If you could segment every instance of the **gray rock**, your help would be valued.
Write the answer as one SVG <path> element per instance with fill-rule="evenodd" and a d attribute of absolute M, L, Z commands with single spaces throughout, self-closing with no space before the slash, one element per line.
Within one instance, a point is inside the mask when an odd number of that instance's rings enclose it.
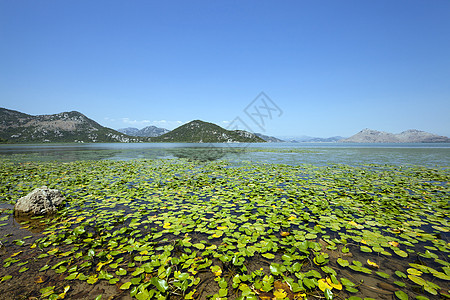
<path fill-rule="evenodd" d="M 59 208 L 66 199 L 59 190 L 54 189 L 50 189 L 45 186 L 40 187 L 42 188 L 37 188 L 27 195 L 19 199 L 16 203 L 14 209 L 14 216 L 31 215 L 38 215 L 51 214 L 57 212 Z"/>

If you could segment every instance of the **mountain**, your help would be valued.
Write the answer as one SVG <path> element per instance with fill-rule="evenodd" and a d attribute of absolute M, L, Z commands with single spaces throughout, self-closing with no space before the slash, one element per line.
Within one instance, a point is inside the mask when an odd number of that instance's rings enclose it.
<path fill-rule="evenodd" d="M 450 138 L 443 136 L 441 136 L 426 132 L 412 129 L 396 134 L 380 131 L 365 128 L 356 134 L 348 138 L 340 141 L 342 142 L 353 143 L 436 143 L 443 142 L 447 143 L 450 142 Z"/>
<path fill-rule="evenodd" d="M 450 142 L 450 138 L 444 136 L 440 136 L 432 133 L 422 131 L 413 129 L 411 129 L 403 132 L 397 135 L 401 142 L 410 143 L 448 143 Z"/>
<path fill-rule="evenodd" d="M 284 142 L 284 141 L 275 137 L 271 136 L 264 135 L 260 133 L 255 133 L 255 135 L 264 140 L 267 142 Z"/>
<path fill-rule="evenodd" d="M 131 127 L 119 129 L 117 131 L 131 136 L 144 137 L 156 137 L 166 133 L 170 131 L 169 130 L 164 128 L 160 128 L 155 126 L 147 126 L 146 128 L 140 129 Z"/>
<path fill-rule="evenodd" d="M 137 136 L 148 137 L 156 137 L 164 134 L 169 132 L 170 130 L 164 128 L 160 128 L 155 126 L 147 126 L 139 131 L 139 135 Z"/>
<path fill-rule="evenodd" d="M 335 136 L 326 138 L 314 137 L 303 135 L 301 136 L 286 136 L 280 137 L 290 142 L 296 142 L 294 143 L 301 142 L 337 142 L 345 138 L 340 136 Z"/>
<path fill-rule="evenodd" d="M 126 128 L 123 128 L 117 129 L 117 131 L 130 136 L 138 136 L 139 130 L 138 128 L 130 127 Z"/>
<path fill-rule="evenodd" d="M 312 137 L 306 142 L 336 142 L 340 141 L 345 138 L 341 136 L 332 136 L 334 137 L 324 138 Z"/>
<path fill-rule="evenodd" d="M 257 142 L 266 142 L 254 134 L 246 131 L 240 130 L 229 131 L 215 124 L 206 122 L 199 120 L 194 120 L 158 137 L 151 138 L 151 142 L 178 142 L 201 143 L 219 143 L 242 142 L 246 142 L 250 143 Z"/>
<path fill-rule="evenodd" d="M 17 111 L 0 108 L 0 138 L 12 143 L 16 142 L 20 143 L 23 142 L 27 143 L 36 142 L 138 142 L 143 141 L 145 139 L 128 136 L 109 128 L 104 127 L 77 111 L 65 112 L 49 115 L 40 115 L 34 116 L 23 113 Z"/>

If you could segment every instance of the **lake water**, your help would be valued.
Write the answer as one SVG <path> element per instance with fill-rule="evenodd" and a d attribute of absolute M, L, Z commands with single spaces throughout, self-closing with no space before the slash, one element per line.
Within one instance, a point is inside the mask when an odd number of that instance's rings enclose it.
<path fill-rule="evenodd" d="M 247 144 L 201 144 L 179 143 L 94 143 L 90 144 L 9 144 L 0 145 L 0 159 L 6 159 L 20 162 L 29 161 L 62 161 L 95 160 L 167 159 L 184 158 L 203 161 L 219 160 L 227 160 L 239 164 L 246 161 L 265 163 L 280 163 L 294 165 L 306 163 L 316 165 L 346 164 L 350 165 L 369 164 L 388 164 L 401 165 L 410 164 L 414 165 L 446 167 L 450 165 L 450 143 L 422 144 L 359 144 L 337 143 L 269 143 Z"/>
<path fill-rule="evenodd" d="M 410 263 L 426 261 L 428 267 L 442 271 L 439 261 L 446 263 L 448 248 L 447 188 L 450 144 L 358 144 L 314 143 L 214 144 L 123 144 L 54 144 L 0 145 L 0 161 L 53 161 L 162 159 L 175 160 L 179 158 L 202 161 L 225 160 L 241 166 L 247 161 L 257 162 L 239 169 L 223 168 L 215 164 L 190 164 L 183 161 L 160 161 L 125 164 L 94 163 L 17 165 L 5 162 L 2 172 L 4 180 L 0 196 L 0 243 L 0 254 L 4 267 L 0 267 L 0 282 L 9 276 L 5 284 L 0 284 L 0 294 L 6 299 L 40 297 L 42 288 L 55 287 L 55 296 L 69 283 L 64 279 L 75 265 L 80 280 L 70 281 L 68 299 L 93 299 L 100 293 L 105 298 L 132 299 L 120 285 L 133 279 L 131 272 L 122 276 L 116 286 L 100 279 L 98 272 L 114 275 L 117 265 L 127 269 L 127 263 L 151 258 L 129 243 L 138 243 L 150 251 L 161 249 L 174 256 L 187 251 L 196 254 L 189 247 L 200 249 L 210 242 L 220 250 L 207 255 L 222 258 L 222 252 L 235 250 L 236 236 L 254 250 L 245 261 L 250 270 L 264 269 L 267 275 L 273 263 L 263 258 L 281 260 L 281 253 L 290 253 L 298 241 L 306 240 L 319 243 L 336 238 L 343 241 L 353 263 L 374 261 L 389 279 L 376 273 L 339 268 L 338 257 L 344 257 L 343 244 L 338 244 L 335 252 L 331 248 L 322 250 L 330 257 L 330 265 L 338 278 L 351 278 L 360 291 L 354 295 L 363 298 L 392 299 L 396 271 L 415 270 Z M 60 218 L 47 218 L 56 222 L 49 229 L 45 219 L 32 220 L 13 217 L 13 204 L 25 191 L 47 182 L 70 197 Z M 73 253 L 86 253 L 93 246 L 98 257 L 102 253 L 108 253 L 112 260 L 103 269 L 90 267 L 90 276 L 83 274 L 84 256 L 78 257 Z M 363 172 L 358 168 L 337 167 L 325 168 L 261 165 L 257 163 L 309 164 L 322 165 L 344 164 L 348 165 L 375 164 L 379 172 Z M 202 272 L 203 279 L 196 288 L 201 294 L 195 299 L 206 299 L 204 295 L 219 292 L 212 272 Z M 378 167 L 379 164 L 436 166 L 446 170 L 417 172 L 424 169 Z M 405 278 L 403 291 L 409 293 L 409 299 L 426 292 L 415 287 L 415 283 Z M 430 273 L 416 278 L 446 288 L 447 282 Z M 217 240 L 207 230 L 222 223 L 226 225 Z M 262 252 L 262 241 L 278 242 L 279 248 Z M 92 238 L 82 238 L 83 231 L 91 235 L 94 229 L 101 244 L 93 245 Z M 343 291 L 332 290 L 341 300 L 350 295 Z M 168 243 L 180 245 L 172 252 L 165 248 Z M 398 240 L 398 248 L 381 245 Z M 44 270 L 61 262 L 69 266 Z M 35 249 L 29 246 L 46 235 Z M 180 241 L 184 238 L 192 239 L 188 247 Z M 315 264 L 304 264 L 306 268 L 321 269 Z M 129 253 L 111 254 L 116 248 Z M 188 266 L 182 268 L 201 268 L 196 263 Z M 293 236 L 284 239 L 281 230 Z M 70 263 L 60 259 L 70 254 Z M 431 300 L 440 297 L 426 294 Z M 38 250 L 48 243 L 49 248 Z M 131 172 L 122 172 L 129 167 Z M 50 254 L 44 259 L 35 259 Z M 109 247 L 114 243 L 119 247 Z"/>

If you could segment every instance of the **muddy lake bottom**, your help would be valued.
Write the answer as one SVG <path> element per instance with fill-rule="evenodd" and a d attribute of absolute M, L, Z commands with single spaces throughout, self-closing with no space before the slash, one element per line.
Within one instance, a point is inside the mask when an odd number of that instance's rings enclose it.
<path fill-rule="evenodd" d="M 117 161 L 113 160 L 19 162 L 7 159 L 0 160 L 0 299 L 352 299 L 444 299 L 450 297 L 449 189 L 450 173 L 448 168 L 427 166 L 374 164 L 317 166 L 246 162 L 238 165 L 225 160 L 201 161 L 180 158 L 170 159 Z M 17 199 L 43 185 L 61 190 L 67 200 L 60 212 L 52 216 L 14 217 L 13 205 Z"/>

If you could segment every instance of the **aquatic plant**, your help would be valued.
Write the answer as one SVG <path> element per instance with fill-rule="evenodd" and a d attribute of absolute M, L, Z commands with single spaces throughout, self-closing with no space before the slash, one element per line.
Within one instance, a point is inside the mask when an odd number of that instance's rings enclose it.
<path fill-rule="evenodd" d="M 200 162 L 178 160 L 161 160 L 48 162 L 17 163 L 5 161 L 0 163 L 0 204 L 3 209 L 0 216 L 1 242 L 0 292 L 7 297 L 32 296 L 44 299 L 71 298 L 107 298 L 111 296 L 125 296 L 141 299 L 299 299 L 307 298 L 344 299 L 378 298 L 382 295 L 392 295 L 400 299 L 436 299 L 448 296 L 448 282 L 450 278 L 448 201 L 450 173 L 445 169 L 410 166 L 363 165 L 356 167 L 341 165 L 321 167 L 306 165 L 297 166 L 244 163 L 237 167 L 224 161 Z M 37 217 L 29 219 L 13 219 L 11 203 L 34 188 L 43 185 L 60 189 L 68 200 L 64 209 L 53 218 Z M 6 286 L 6 282 L 18 289 L 12 290 Z"/>

